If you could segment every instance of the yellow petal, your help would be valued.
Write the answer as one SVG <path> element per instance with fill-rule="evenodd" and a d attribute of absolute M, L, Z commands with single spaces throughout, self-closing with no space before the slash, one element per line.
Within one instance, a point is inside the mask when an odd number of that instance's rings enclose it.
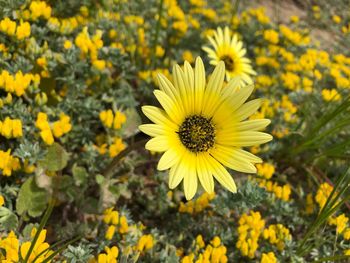
<path fill-rule="evenodd" d="M 169 169 L 177 163 L 178 163 L 182 155 L 182 152 L 179 152 L 171 148 L 165 152 L 160 159 L 158 163 L 157 169 L 160 170 L 160 171 Z"/>
<path fill-rule="evenodd" d="M 156 90 L 155 89 L 154 94 L 164 109 L 165 111 L 171 119 L 174 122 L 179 125 L 180 125 L 183 120 L 183 116 L 174 102 L 167 94 L 160 90 Z"/>
<path fill-rule="evenodd" d="M 201 112 L 205 87 L 206 83 L 205 73 L 205 69 L 202 61 L 200 57 L 197 57 L 195 65 L 195 71 L 194 75 L 195 81 L 194 87 L 195 85 L 195 91 L 194 100 L 195 112 L 196 114 L 200 114 Z"/>
<path fill-rule="evenodd" d="M 154 137 L 162 135 L 166 134 L 165 133 L 165 129 L 161 125 L 155 124 L 143 124 L 139 126 L 139 129 L 144 133 L 150 136 Z"/>
<path fill-rule="evenodd" d="M 169 145 L 167 136 L 158 136 L 154 138 L 153 138 L 146 143 L 145 147 L 147 150 L 159 152 L 164 152 L 168 150 L 170 148 Z"/>
<path fill-rule="evenodd" d="M 229 168 L 240 172 L 249 173 L 256 173 L 256 167 L 250 162 L 246 159 L 238 152 L 232 147 L 224 147 L 219 146 L 215 147 L 211 152 L 213 157 L 222 164 Z"/>
<path fill-rule="evenodd" d="M 187 168 L 184 175 L 184 183 L 183 181 L 185 196 L 187 200 L 189 200 L 193 198 L 197 190 L 197 185 L 198 183 L 196 171 L 196 162 L 195 158 L 196 158 L 192 153 L 191 155 L 190 153 L 189 158 L 187 161 Z"/>
<path fill-rule="evenodd" d="M 142 109 L 143 113 L 152 121 L 157 124 L 163 125 L 169 127 L 169 129 L 176 130 L 178 129 L 178 125 L 171 121 L 165 111 L 157 107 L 151 106 L 143 106 Z"/>
<path fill-rule="evenodd" d="M 171 168 L 169 174 L 169 188 L 171 189 L 175 189 L 173 188 L 177 187 L 184 177 L 184 168 L 180 161 L 172 167 Z"/>
<path fill-rule="evenodd" d="M 198 154 L 197 157 L 197 172 L 199 180 L 201 184 L 205 191 L 209 193 L 213 193 L 214 191 L 214 182 L 212 174 L 209 167 L 208 167 L 206 159 L 203 156 L 203 154 Z M 204 155 L 208 155 L 206 152 Z"/>
<path fill-rule="evenodd" d="M 209 164 L 213 174 L 216 180 L 218 180 L 221 185 L 222 185 L 230 191 L 234 193 L 238 192 L 237 191 L 237 188 L 235 183 L 233 179 L 226 169 L 217 161 L 213 158 L 211 157 L 207 157 L 209 158 L 206 158 L 208 164 Z"/>
<path fill-rule="evenodd" d="M 254 99 L 256 100 L 252 100 L 244 104 L 236 111 L 235 110 L 235 115 L 237 116 L 238 122 L 247 118 L 257 111 L 258 109 L 261 105 L 263 101 L 262 99 Z"/>
<path fill-rule="evenodd" d="M 217 143 L 223 145 L 227 145 L 239 147 L 255 146 L 258 145 L 268 142 L 272 140 L 272 136 L 269 134 L 261 132 L 253 131 L 244 131 L 242 132 L 238 132 L 223 134 L 218 134 L 217 139 Z"/>

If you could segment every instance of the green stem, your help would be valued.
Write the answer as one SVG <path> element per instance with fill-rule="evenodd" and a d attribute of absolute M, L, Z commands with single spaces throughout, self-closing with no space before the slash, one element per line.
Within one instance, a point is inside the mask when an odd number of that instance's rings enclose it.
<path fill-rule="evenodd" d="M 24 263 L 28 263 L 29 258 L 33 251 L 35 245 L 38 239 L 40 234 L 51 214 L 54 207 L 54 202 L 52 199 L 50 202 L 49 200 L 49 205 L 41 221 L 33 239 L 30 246 L 28 251 L 24 259 Z"/>
<path fill-rule="evenodd" d="M 162 13 L 164 0 L 160 0 L 159 2 L 158 11 L 158 18 L 156 26 L 156 29 L 152 45 L 152 55 L 151 68 L 154 69 L 155 60 L 156 56 L 156 47 L 157 45 L 160 28 L 162 16 Z"/>

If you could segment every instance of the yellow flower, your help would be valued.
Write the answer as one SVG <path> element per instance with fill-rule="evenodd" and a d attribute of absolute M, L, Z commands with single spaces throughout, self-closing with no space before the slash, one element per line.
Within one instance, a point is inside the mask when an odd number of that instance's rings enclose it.
<path fill-rule="evenodd" d="M 119 254 L 119 250 L 118 247 L 114 246 L 112 248 L 106 247 L 105 248 L 105 252 L 107 253 L 102 253 L 98 255 L 98 258 L 97 263 L 117 263 L 117 258 Z"/>
<path fill-rule="evenodd" d="M 267 238 L 271 244 L 276 245 L 279 250 L 281 251 L 284 249 L 285 245 L 285 241 L 293 239 L 288 228 L 285 227 L 281 224 L 277 224 L 275 225 L 271 225 L 263 231 L 263 236 L 266 240 Z"/>
<path fill-rule="evenodd" d="M 241 252 L 242 256 L 247 256 L 251 259 L 255 257 L 255 253 L 258 248 L 258 241 L 263 229 L 265 225 L 265 221 L 261 217 L 259 212 L 250 211 L 250 213 L 243 214 L 239 220 L 238 235 L 238 240 L 236 246 Z"/>
<path fill-rule="evenodd" d="M 20 169 L 20 163 L 18 158 L 12 156 L 11 154 L 11 150 L 9 148 L 6 152 L 1 150 L 0 151 L 0 170 L 2 171 L 2 175 L 5 176 L 10 176 L 12 175 L 12 171 L 16 171 Z"/>
<path fill-rule="evenodd" d="M 124 234 L 128 232 L 129 228 L 128 224 L 127 219 L 125 216 L 121 216 L 119 221 L 120 225 L 119 232 L 120 234 Z"/>
<path fill-rule="evenodd" d="M 123 123 L 124 124 L 126 122 L 126 118 L 125 114 L 120 111 L 117 111 L 115 114 L 113 124 L 113 128 L 116 129 L 120 129 Z"/>
<path fill-rule="evenodd" d="M 326 202 L 333 189 L 333 187 L 327 183 L 322 183 L 317 191 L 315 198 L 316 202 L 319 204 L 320 208 L 321 209 L 322 209 Z"/>
<path fill-rule="evenodd" d="M 32 1 L 29 7 L 29 8 L 31 12 L 31 17 L 33 20 L 37 20 L 40 17 L 44 17 L 42 18 L 49 19 L 51 16 L 51 7 L 46 4 L 46 2 L 42 1 Z"/>
<path fill-rule="evenodd" d="M 268 163 L 264 163 L 262 164 L 258 164 L 256 165 L 257 169 L 257 174 L 264 177 L 264 178 L 269 179 L 271 178 L 275 171 L 275 168 L 273 164 Z"/>
<path fill-rule="evenodd" d="M 340 24 L 342 20 L 340 16 L 336 15 L 333 15 L 332 18 L 333 22 L 337 24 Z"/>
<path fill-rule="evenodd" d="M 113 114 L 112 110 L 108 109 L 110 110 L 100 112 L 99 116 L 101 121 L 106 127 L 110 128 L 112 127 L 113 119 Z"/>
<path fill-rule="evenodd" d="M 31 32 L 31 28 L 29 23 L 21 21 L 20 23 L 21 24 L 17 26 L 16 35 L 16 37 L 20 40 L 24 39 L 30 36 Z"/>
<path fill-rule="evenodd" d="M 156 51 L 154 52 L 156 52 L 156 56 L 159 57 L 163 57 L 165 53 L 165 51 L 161 46 L 157 45 L 156 47 Z"/>
<path fill-rule="evenodd" d="M 23 133 L 22 132 L 22 123 L 20 119 L 11 119 L 8 117 L 6 117 L 4 121 L 0 121 L 0 134 L 5 137 L 9 139 L 12 138 L 17 138 L 22 137 Z"/>
<path fill-rule="evenodd" d="M 338 93 L 336 89 L 323 89 L 321 93 L 324 100 L 327 101 L 339 101 L 341 99 L 341 95 Z"/>
<path fill-rule="evenodd" d="M 239 78 L 239 86 L 243 86 L 245 84 L 252 84 L 253 82 L 251 75 L 256 75 L 256 72 L 252 68 L 250 60 L 248 58 L 244 57 L 246 53 L 246 49 L 243 48 L 243 43 L 239 40 L 237 35 L 235 33 L 233 36 L 228 27 L 225 27 L 224 31 L 220 28 L 214 33 L 214 37 L 208 37 L 209 41 L 213 47 L 213 49 L 205 46 L 203 50 L 207 52 L 211 65 L 218 65 L 221 60 L 225 63 L 226 73 L 226 77 L 228 81 L 233 78 Z"/>
<path fill-rule="evenodd" d="M 65 40 L 64 43 L 64 45 L 63 45 L 65 49 L 69 49 L 72 48 L 72 42 L 68 40 Z"/>
<path fill-rule="evenodd" d="M 47 62 L 45 57 L 41 57 L 37 59 L 36 62 L 40 67 L 45 68 L 47 66 Z"/>
<path fill-rule="evenodd" d="M 291 22 L 294 23 L 298 23 L 300 19 L 299 18 L 298 16 L 294 15 L 290 17 Z"/>
<path fill-rule="evenodd" d="M 111 240 L 113 237 L 116 230 L 116 226 L 112 225 L 110 226 L 109 226 L 106 232 L 105 237 L 107 240 Z"/>
<path fill-rule="evenodd" d="M 13 231 L 11 231 L 7 236 L 6 238 L 2 239 L 0 239 L 0 248 L 2 248 L 5 252 L 5 258 L 1 257 L 3 256 L 1 252 L 0 255 L 0 260 L 4 260 L 0 262 L 6 262 L 10 263 L 14 262 L 18 262 L 19 258 L 19 252 L 18 254 L 19 248 L 19 241 Z"/>
<path fill-rule="evenodd" d="M 137 244 L 136 249 L 141 252 L 144 251 L 150 250 L 154 245 L 154 240 L 151 234 L 147 235 L 144 235 L 139 239 Z"/>
<path fill-rule="evenodd" d="M 191 51 L 189 50 L 185 50 L 182 55 L 183 60 L 186 61 L 187 61 L 192 64 L 194 61 L 194 59 Z"/>
<path fill-rule="evenodd" d="M 28 262 L 28 263 L 41 262 L 49 257 L 53 252 L 50 248 L 49 250 L 50 246 L 46 241 L 45 243 L 46 235 L 46 231 L 45 229 L 40 232 L 39 236 L 29 257 Z M 29 251 L 29 249 L 31 245 L 31 241 L 27 241 L 22 244 L 20 250 L 21 255 L 23 259 L 26 258 L 27 255 Z M 33 239 L 36 233 L 36 228 L 32 228 L 31 236 Z"/>
<path fill-rule="evenodd" d="M 330 218 L 329 220 L 329 224 L 332 225 L 336 225 L 336 229 L 337 233 L 342 233 L 345 229 L 349 220 L 349 218 L 344 215 L 346 214 L 342 214 L 335 218 Z"/>
<path fill-rule="evenodd" d="M 117 136 L 114 140 L 113 144 L 110 145 L 109 150 L 109 154 L 111 158 L 112 156 L 112 158 L 116 156 L 122 151 L 125 149 L 125 145 L 122 140 L 121 138 L 117 138 Z"/>
<path fill-rule="evenodd" d="M 57 138 L 58 138 L 69 132 L 72 128 L 72 126 L 70 122 L 70 117 L 66 115 L 62 112 L 60 115 L 60 120 L 57 121 L 53 123 L 52 127 L 53 135 Z"/>
<path fill-rule="evenodd" d="M 279 40 L 279 37 L 278 32 L 274 31 L 276 30 L 268 29 L 270 30 L 265 30 L 263 34 L 264 39 L 268 41 L 273 44 L 278 44 Z"/>
<path fill-rule="evenodd" d="M 267 253 L 262 253 L 262 255 L 260 263 L 276 263 L 278 262 L 276 257 L 275 256 L 273 252 L 269 252 Z"/>
<path fill-rule="evenodd" d="M 2 207 L 4 205 L 5 201 L 4 197 L 0 194 L 0 207 Z"/>
<path fill-rule="evenodd" d="M 104 60 L 94 60 L 92 63 L 93 66 L 97 69 L 101 71 L 105 69 L 106 65 L 106 61 Z"/>
<path fill-rule="evenodd" d="M 213 176 L 225 187 L 232 192 L 236 192 L 236 186 L 231 176 L 223 166 L 242 172 L 251 173 L 256 173 L 255 163 L 260 163 L 261 159 L 240 148 L 247 147 L 269 142 L 273 137 L 260 131 L 270 123 L 268 119 L 244 121 L 261 106 L 263 100 L 257 99 L 244 103 L 253 91 L 253 86 L 247 86 L 238 90 L 238 82 L 234 79 L 224 87 L 225 64 L 221 62 L 217 65 L 210 79 L 206 85 L 205 70 L 202 60 L 197 58 L 194 71 L 189 63 L 185 62 L 183 71 L 178 64 L 174 66 L 173 73 L 174 84 L 161 74 L 158 75 L 159 90 L 154 91 L 155 96 L 165 110 L 152 106 L 143 106 L 142 111 L 154 124 L 146 124 L 139 127 L 141 131 L 153 137 L 146 145 L 146 149 L 157 152 L 165 152 L 158 163 L 157 170 L 165 170 L 170 169 L 169 176 L 169 186 L 172 190 L 183 180 L 185 196 L 187 200 L 192 199 L 197 190 L 198 179 L 207 193 L 214 193 L 214 183 Z"/>

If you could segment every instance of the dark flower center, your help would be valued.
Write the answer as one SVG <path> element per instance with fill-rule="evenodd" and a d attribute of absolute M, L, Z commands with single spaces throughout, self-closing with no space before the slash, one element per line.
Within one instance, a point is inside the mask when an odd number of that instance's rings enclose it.
<path fill-rule="evenodd" d="M 221 60 L 225 63 L 225 66 L 226 70 L 231 71 L 235 70 L 234 69 L 234 59 L 233 61 L 232 57 L 226 55 L 222 57 L 221 56 Z"/>
<path fill-rule="evenodd" d="M 197 115 L 192 115 L 194 116 L 187 117 L 180 127 L 178 133 L 181 141 L 186 148 L 195 153 L 207 151 L 209 149 L 214 145 L 215 134 L 214 127 L 210 119 Z"/>

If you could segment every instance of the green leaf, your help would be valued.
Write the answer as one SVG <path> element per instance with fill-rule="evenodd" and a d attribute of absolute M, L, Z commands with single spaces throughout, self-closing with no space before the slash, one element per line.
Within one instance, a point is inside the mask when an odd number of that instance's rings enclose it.
<path fill-rule="evenodd" d="M 75 184 L 78 186 L 84 185 L 86 183 L 88 176 L 88 174 L 85 168 L 84 167 L 80 167 L 76 165 L 74 165 L 72 169 L 72 173 L 75 180 Z"/>
<path fill-rule="evenodd" d="M 68 159 L 68 154 L 63 147 L 58 144 L 59 143 L 54 143 L 53 145 L 48 148 L 48 151 L 46 155 L 42 161 L 40 162 L 41 166 L 49 171 L 55 172 L 58 171 L 62 170 L 67 165 Z"/>
<path fill-rule="evenodd" d="M 33 217 L 39 217 L 45 209 L 47 204 L 48 198 L 48 193 L 43 189 L 38 187 L 35 182 L 34 177 L 30 177 L 23 183 L 20 189 L 17 200 L 16 205 L 17 214 L 22 215 L 26 213 Z"/>
<path fill-rule="evenodd" d="M 141 123 L 141 119 L 139 115 L 135 109 L 132 108 L 128 108 L 130 109 L 125 110 L 126 117 L 127 119 L 125 124 L 123 124 L 122 129 L 123 136 L 128 137 L 129 137 L 136 134 L 138 131 L 139 133 L 138 127 Z"/>
<path fill-rule="evenodd" d="M 18 219 L 16 215 L 9 209 L 5 207 L 0 207 L 0 229 L 3 229 L 7 231 L 12 230 L 16 228 L 18 223 Z"/>
<path fill-rule="evenodd" d="M 97 183 L 97 184 L 102 185 L 105 181 L 105 179 L 103 175 L 98 174 L 98 176 L 97 174 L 95 178 Z"/>

